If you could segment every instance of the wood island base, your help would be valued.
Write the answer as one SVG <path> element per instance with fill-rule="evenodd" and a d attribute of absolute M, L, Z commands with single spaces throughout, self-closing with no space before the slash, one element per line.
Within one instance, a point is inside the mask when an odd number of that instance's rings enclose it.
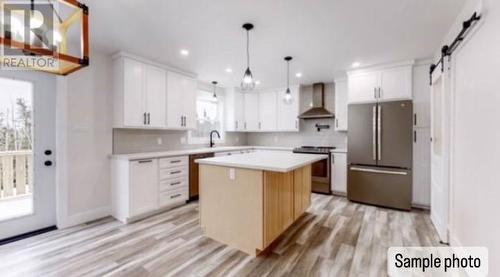
<path fill-rule="evenodd" d="M 200 164 L 200 173 L 199 177 L 200 189 L 200 223 L 205 235 L 215 240 L 240 250 L 252 256 L 256 256 L 270 245 L 294 222 L 304 213 L 311 203 L 311 166 L 309 165 L 285 173 L 269 171 Z"/>

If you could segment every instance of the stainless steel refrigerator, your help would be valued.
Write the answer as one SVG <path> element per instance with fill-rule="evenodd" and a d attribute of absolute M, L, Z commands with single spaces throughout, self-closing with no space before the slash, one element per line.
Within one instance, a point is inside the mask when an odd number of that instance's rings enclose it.
<path fill-rule="evenodd" d="M 351 104 L 348 108 L 348 177 L 347 196 L 349 200 L 381 206 L 405 210 L 411 210 L 412 194 L 412 119 L 413 109 L 411 101 L 394 101 L 365 104 Z"/>

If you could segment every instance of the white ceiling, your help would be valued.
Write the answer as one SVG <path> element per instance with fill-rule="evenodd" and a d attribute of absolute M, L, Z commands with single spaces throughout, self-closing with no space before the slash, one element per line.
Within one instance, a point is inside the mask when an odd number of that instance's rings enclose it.
<path fill-rule="evenodd" d="M 286 81 L 284 55 L 290 55 L 295 58 L 291 63 L 291 73 L 303 72 L 302 79 L 291 77 L 291 82 L 305 84 L 321 81 L 328 82 L 350 67 L 354 61 L 359 61 L 363 66 L 403 60 L 429 58 L 439 47 L 443 37 L 466 0 L 250 0 L 122 0 L 118 1 L 100 0 L 86 0 L 90 8 L 92 45 L 110 53 L 122 50 L 199 74 L 199 79 L 206 81 L 216 80 L 225 85 L 239 85 L 245 65 L 245 33 L 241 26 L 245 22 L 252 22 L 256 27 L 251 33 L 251 67 L 255 78 L 262 81 L 261 87 L 283 86 Z M 191 52 L 188 57 L 181 56 L 179 52 L 183 47 Z M 232 75 L 225 72 L 227 67 L 234 69 Z"/>

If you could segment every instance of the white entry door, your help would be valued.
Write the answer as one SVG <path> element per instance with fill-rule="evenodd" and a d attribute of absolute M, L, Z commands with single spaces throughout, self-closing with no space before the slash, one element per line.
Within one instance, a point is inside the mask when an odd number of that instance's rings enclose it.
<path fill-rule="evenodd" d="M 55 129 L 56 79 L 54 75 L 39 72 L 23 71 L 0 71 L 0 171 L 1 187 L 0 194 L 0 240 L 13 237 L 56 225 L 55 170 Z"/>
<path fill-rule="evenodd" d="M 441 241 L 445 243 L 449 241 L 448 235 L 449 215 L 449 132 L 450 82 L 448 70 L 442 72 L 440 66 L 434 72 L 432 77 L 431 96 L 431 219 L 436 228 Z"/>

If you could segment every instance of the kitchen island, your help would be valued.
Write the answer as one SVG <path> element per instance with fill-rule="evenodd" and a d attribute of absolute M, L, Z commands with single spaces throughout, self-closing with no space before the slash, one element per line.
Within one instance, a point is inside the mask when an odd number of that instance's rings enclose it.
<path fill-rule="evenodd" d="M 269 246 L 296 220 L 303 214 L 310 205 L 311 193 L 311 164 L 318 161 L 329 157 L 325 155 L 256 152 L 241 155 L 225 156 L 196 160 L 200 167 L 199 172 L 200 194 L 200 224 L 206 236 L 233 247 L 253 256 L 257 255 Z"/>

